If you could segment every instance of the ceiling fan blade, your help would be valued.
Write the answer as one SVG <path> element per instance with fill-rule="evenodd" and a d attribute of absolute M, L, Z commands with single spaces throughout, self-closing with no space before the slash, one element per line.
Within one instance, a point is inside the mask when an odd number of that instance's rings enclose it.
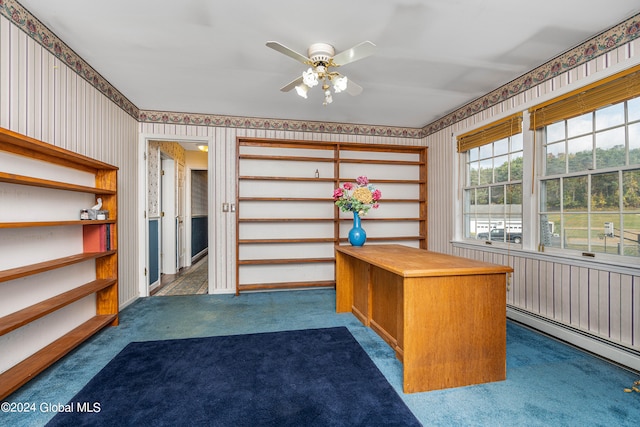
<path fill-rule="evenodd" d="M 371 55 L 375 52 L 376 45 L 369 41 L 365 41 L 351 48 L 341 52 L 333 57 L 333 63 L 337 66 L 341 66 L 364 58 Z"/>
<path fill-rule="evenodd" d="M 351 95 L 356 96 L 362 93 L 363 89 L 362 87 L 354 82 L 350 79 L 348 79 L 347 82 L 347 87 L 345 91 Z"/>
<path fill-rule="evenodd" d="M 305 56 L 285 46 L 278 42 L 274 41 L 268 41 L 265 45 L 275 50 L 296 60 L 304 64 L 309 64 L 309 59 Z"/>
<path fill-rule="evenodd" d="M 284 92 L 287 92 L 291 90 L 300 84 L 303 80 L 302 76 L 301 76 L 281 88 L 280 90 Z"/>

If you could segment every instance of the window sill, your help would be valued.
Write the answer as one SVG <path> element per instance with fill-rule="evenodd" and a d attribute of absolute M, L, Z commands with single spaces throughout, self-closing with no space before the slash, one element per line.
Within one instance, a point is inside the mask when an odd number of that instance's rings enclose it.
<path fill-rule="evenodd" d="M 598 259 L 596 253 L 596 257 L 586 257 L 578 255 L 569 254 L 558 250 L 552 250 L 548 249 L 544 252 L 523 249 L 521 245 L 494 242 L 490 245 L 471 240 L 453 241 L 450 242 L 454 248 L 468 249 L 500 254 L 518 256 L 523 258 L 549 262 L 554 262 L 592 269 L 599 269 L 617 273 L 636 275 L 640 275 L 640 260 L 631 259 L 631 261 L 627 261 L 627 258 L 619 261 L 613 261 L 609 259 Z M 630 262 L 635 262 L 638 265 L 630 265 Z"/>

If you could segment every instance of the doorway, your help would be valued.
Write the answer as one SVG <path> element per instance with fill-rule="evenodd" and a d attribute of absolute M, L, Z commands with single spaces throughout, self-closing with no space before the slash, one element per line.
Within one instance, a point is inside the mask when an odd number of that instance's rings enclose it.
<path fill-rule="evenodd" d="M 202 286 L 208 292 L 209 285 L 208 272 L 208 264 L 203 270 L 202 263 L 207 264 L 206 250 L 198 259 L 193 259 L 192 242 L 192 213 L 191 170 L 195 168 L 207 172 L 208 166 L 208 154 L 197 150 L 195 141 L 165 140 L 145 137 L 142 142 L 144 165 L 144 206 L 142 229 L 145 235 L 141 241 L 144 245 L 144 272 L 140 287 L 140 296 L 149 296 L 158 292 L 165 283 L 175 280 L 197 269 L 200 276 L 204 275 L 204 280 L 194 293 L 202 293 Z M 205 200 L 204 222 L 208 222 L 207 207 L 208 185 L 204 188 Z"/>
<path fill-rule="evenodd" d="M 161 276 L 161 285 L 152 291 L 150 295 L 162 296 L 208 294 L 208 171 L 192 169 L 188 175 L 189 191 L 189 218 L 185 221 L 180 220 L 175 230 L 190 228 L 190 263 L 173 275 L 165 274 Z M 184 227 L 184 222 L 188 222 L 190 227 Z"/>

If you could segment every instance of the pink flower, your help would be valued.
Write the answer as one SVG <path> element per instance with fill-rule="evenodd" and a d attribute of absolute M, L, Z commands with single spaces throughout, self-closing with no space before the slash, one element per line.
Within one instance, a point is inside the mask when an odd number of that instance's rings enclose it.
<path fill-rule="evenodd" d="M 378 203 L 374 203 L 372 206 L 373 209 L 375 209 L 379 208 L 379 204 Z"/>
<path fill-rule="evenodd" d="M 377 189 L 372 192 L 372 197 L 373 201 L 377 201 L 381 199 L 381 191 Z"/>
<path fill-rule="evenodd" d="M 348 182 L 343 184 L 343 188 L 346 190 L 351 190 L 355 187 L 354 186 L 352 183 Z"/>
<path fill-rule="evenodd" d="M 341 188 L 336 188 L 333 193 L 333 198 L 334 200 L 338 200 L 339 198 L 343 196 L 343 192 Z"/>
<path fill-rule="evenodd" d="M 357 184 L 361 186 L 365 186 L 368 185 L 368 178 L 365 176 L 359 176 L 356 180 Z"/>

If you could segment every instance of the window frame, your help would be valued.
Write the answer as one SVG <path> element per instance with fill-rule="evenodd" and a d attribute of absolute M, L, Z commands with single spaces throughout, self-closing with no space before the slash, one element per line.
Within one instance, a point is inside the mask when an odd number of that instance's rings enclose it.
<path fill-rule="evenodd" d="M 520 248 L 523 242 L 524 208 L 523 199 L 525 186 L 524 169 L 525 136 L 522 127 L 523 112 L 519 112 L 469 132 L 457 136 L 459 159 L 462 165 L 461 172 L 461 236 L 464 241 L 480 244 L 515 245 Z M 487 231 L 487 239 L 478 239 L 477 235 L 483 231 L 478 228 L 483 226 L 478 224 L 478 211 L 471 212 L 471 202 L 467 193 L 473 190 L 475 205 L 477 205 L 478 190 L 487 192 Z M 512 204 L 506 203 L 510 197 L 509 188 L 514 185 L 519 186 L 519 207 L 514 212 Z M 481 163 L 491 161 L 491 182 L 481 182 Z M 489 235 L 491 230 L 500 227 L 505 230 L 503 240 L 490 240 Z M 507 178 L 496 181 L 496 170 L 507 164 Z M 503 203 L 491 204 L 491 189 L 502 189 L 496 197 L 500 198 Z M 518 158 L 521 165 L 519 172 L 519 176 L 513 177 L 514 163 Z M 499 206 L 498 218 L 492 222 L 491 206 Z M 479 165 L 475 172 L 479 175 L 474 182 L 470 176 L 472 164 Z M 502 144 L 506 140 L 506 148 L 497 153 L 495 149 L 497 144 Z M 491 150 L 491 154 L 482 156 L 481 151 Z M 507 158 L 502 163 L 496 164 L 495 159 Z M 477 155 L 475 159 L 470 158 L 474 153 L 474 149 Z"/>

